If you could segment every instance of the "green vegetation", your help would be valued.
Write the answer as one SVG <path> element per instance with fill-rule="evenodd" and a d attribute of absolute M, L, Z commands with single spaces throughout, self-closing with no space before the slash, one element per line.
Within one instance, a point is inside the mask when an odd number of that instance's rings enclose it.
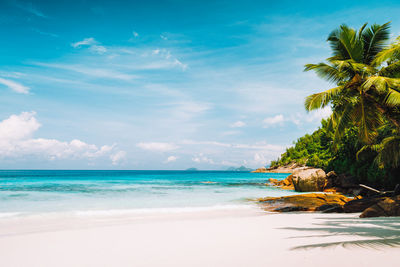
<path fill-rule="evenodd" d="M 271 162 L 271 167 L 273 167 L 295 163 L 326 169 L 333 157 L 332 144 L 332 133 L 328 129 L 327 125 L 327 121 L 323 120 L 322 123 L 322 127 L 310 135 L 308 134 L 298 139 L 294 146 L 287 149 L 285 153 L 282 154 L 280 159 Z"/>
<path fill-rule="evenodd" d="M 271 162 L 271 167 L 287 165 L 293 163 L 321 168 L 328 172 L 333 170 L 338 173 L 344 173 L 358 178 L 359 182 L 380 188 L 381 187 L 391 187 L 399 182 L 397 178 L 396 169 L 386 168 L 381 168 L 375 161 L 377 154 L 373 152 L 365 153 L 357 158 L 357 152 L 363 148 L 364 144 L 360 142 L 358 130 L 355 126 L 348 128 L 343 135 L 340 142 L 334 146 L 334 132 L 329 127 L 329 122 L 323 119 L 321 127 L 310 135 L 307 134 L 296 141 L 293 147 L 288 148 L 285 153 L 282 154 L 280 159 Z"/>
<path fill-rule="evenodd" d="M 333 113 L 326 121 L 322 121 L 322 126 L 312 134 L 299 138 L 294 147 L 290 148 L 276 161 L 271 162 L 271 166 L 284 165 L 294 162 L 322 168 L 327 171 L 334 170 L 339 173 L 347 173 L 358 178 L 360 182 L 364 182 L 377 186 L 391 186 L 399 180 L 400 150 L 400 37 L 393 43 L 388 46 L 390 23 L 380 25 L 375 24 L 368 28 L 364 25 L 357 31 L 345 25 L 341 26 L 330 34 L 327 40 L 332 48 L 332 56 L 322 63 L 305 65 L 305 71 L 313 70 L 322 78 L 335 84 L 334 88 L 308 96 L 305 101 L 305 107 L 307 112 L 328 106 L 332 108 Z"/>

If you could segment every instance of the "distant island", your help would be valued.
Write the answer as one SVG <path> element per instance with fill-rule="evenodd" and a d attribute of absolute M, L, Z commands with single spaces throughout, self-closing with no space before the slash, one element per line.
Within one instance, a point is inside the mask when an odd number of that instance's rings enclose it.
<path fill-rule="evenodd" d="M 228 171 L 232 171 L 241 172 L 253 171 L 253 169 L 245 167 L 246 166 L 242 166 L 238 167 L 230 167 L 226 170 Z"/>
<path fill-rule="evenodd" d="M 198 171 L 198 169 L 193 167 L 189 168 L 184 171 Z"/>

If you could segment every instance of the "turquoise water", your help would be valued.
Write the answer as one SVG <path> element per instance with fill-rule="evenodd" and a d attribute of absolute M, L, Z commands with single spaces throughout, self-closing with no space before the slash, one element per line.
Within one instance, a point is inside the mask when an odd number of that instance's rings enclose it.
<path fill-rule="evenodd" d="M 270 178 L 283 179 L 289 174 L 275 174 L 240 172 L 206 171 L 83 171 L 14 170 L 2 170 L 0 174 L 0 216 L 53 212 L 81 212 L 104 211 L 139 210 L 204 207 L 208 208 L 241 205 L 245 205 L 249 203 L 248 199 L 260 197 L 286 195 L 292 193 L 273 187 L 265 186 L 265 182 Z"/>

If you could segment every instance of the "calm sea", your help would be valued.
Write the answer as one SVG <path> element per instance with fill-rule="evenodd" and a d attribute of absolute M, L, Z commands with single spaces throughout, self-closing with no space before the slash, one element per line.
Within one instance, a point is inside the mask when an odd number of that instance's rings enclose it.
<path fill-rule="evenodd" d="M 265 182 L 270 178 L 283 179 L 289 174 L 274 174 L 239 172 L 209 171 L 101 171 L 25 170 L 2 170 L 0 174 L 0 217 L 19 216 L 27 214 L 32 214 L 52 212 L 76 212 L 80 213 L 105 212 L 140 211 L 144 212 L 157 209 L 167 211 L 174 209 L 188 209 L 199 208 L 210 209 L 222 207 L 233 207 L 239 205 L 249 205 L 249 199 L 259 197 L 288 195 L 293 192 L 281 190 L 277 188 L 265 186 Z"/>

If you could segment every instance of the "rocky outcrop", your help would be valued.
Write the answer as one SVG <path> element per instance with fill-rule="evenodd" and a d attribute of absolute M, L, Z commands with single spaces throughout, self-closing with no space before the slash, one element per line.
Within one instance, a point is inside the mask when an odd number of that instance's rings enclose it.
<path fill-rule="evenodd" d="M 294 190 L 293 181 L 292 183 L 291 175 L 286 178 L 287 179 L 281 180 L 279 180 L 272 178 L 269 179 L 267 184 L 270 185 L 277 186 L 281 188 L 281 189 L 290 190 Z"/>
<path fill-rule="evenodd" d="M 318 211 L 326 213 L 336 212 L 337 213 L 343 212 L 350 213 L 355 213 L 362 212 L 359 218 L 375 217 L 400 216 L 400 195 L 389 197 L 378 196 L 374 197 L 357 199 L 351 199 L 341 194 L 321 193 L 308 193 L 310 194 L 290 195 L 292 196 L 262 198 L 257 200 L 263 209 L 267 211 L 280 212 L 307 211 Z"/>
<path fill-rule="evenodd" d="M 327 183 L 326 175 L 325 172 L 321 169 L 316 169 L 313 168 L 309 169 L 301 170 L 294 172 L 291 176 L 291 177 L 295 190 L 299 192 L 310 192 L 323 191 Z"/>
<path fill-rule="evenodd" d="M 360 216 L 360 218 L 374 217 L 391 216 L 400 216 L 400 195 L 393 197 L 385 197 L 381 199 L 375 204 L 371 206 L 364 210 Z"/>
<path fill-rule="evenodd" d="M 400 195 L 388 197 L 380 195 L 382 196 L 377 195 L 377 196 L 359 199 L 355 199 L 346 203 L 343 207 L 344 212 L 351 213 L 362 212 L 360 216 L 362 218 L 370 217 L 395 216 L 400 216 Z"/>
<path fill-rule="evenodd" d="M 309 194 L 304 194 L 281 197 L 275 197 L 258 199 L 258 203 L 261 205 L 264 210 L 269 211 L 281 212 L 302 211 L 330 211 L 333 207 L 337 211 L 341 209 L 346 202 L 350 201 L 350 199 L 340 194 L 311 193 Z"/>
<path fill-rule="evenodd" d="M 260 168 L 259 168 L 254 171 L 251 172 L 255 173 L 263 173 L 267 172 L 267 168 L 263 167 L 262 167 Z"/>
<path fill-rule="evenodd" d="M 296 171 L 283 180 L 278 180 L 272 178 L 268 180 L 268 185 L 278 186 L 283 189 L 295 190 L 299 192 L 312 192 L 323 191 L 327 182 L 325 173 L 322 169 L 308 168 L 306 169 L 296 170 Z M 337 192 L 334 189 L 333 192 Z"/>
<path fill-rule="evenodd" d="M 367 198 L 355 199 L 345 204 L 343 208 L 344 208 L 344 212 L 349 213 L 353 213 L 362 212 L 366 209 L 374 205 L 383 199 L 379 197 L 373 197 L 371 198 Z"/>
<path fill-rule="evenodd" d="M 279 186 L 282 181 L 272 178 L 271 177 L 268 181 L 267 185 L 274 185 Z"/>
<path fill-rule="evenodd" d="M 265 210 L 279 212 L 306 211 L 318 211 L 326 213 L 331 212 L 361 213 L 360 218 L 390 216 L 400 216 L 400 187 L 398 184 L 393 191 L 382 192 L 364 185 L 357 185 L 355 181 L 350 177 L 342 176 L 338 176 L 331 171 L 327 176 L 324 171 L 320 169 L 308 169 L 295 172 L 283 180 L 269 179 L 269 185 L 273 185 L 278 186 L 284 189 L 294 189 L 297 191 L 330 191 L 334 193 L 317 193 L 287 196 L 283 197 L 262 198 L 257 201 L 260 203 Z M 362 188 L 372 191 L 375 195 L 366 197 L 356 196 L 353 200 L 337 193 L 341 190 L 348 193 L 358 194 Z"/>
<path fill-rule="evenodd" d="M 293 186 L 296 191 L 303 192 L 315 192 L 320 191 L 333 193 L 338 192 L 345 194 L 356 196 L 363 192 L 355 178 L 351 176 L 343 174 L 338 175 L 333 171 L 332 171 L 325 175 L 324 170 L 306 166 L 302 166 L 295 164 L 291 164 L 291 165 L 269 168 L 262 167 L 252 172 L 265 173 L 292 173 L 289 180 L 292 181 L 292 177 L 295 178 L 291 184 L 282 184 L 281 182 L 271 181 L 267 184 L 278 186 L 284 189 L 288 189 L 293 190 Z"/>
<path fill-rule="evenodd" d="M 336 180 L 337 174 L 333 171 L 331 171 L 327 173 L 326 178 L 327 179 L 327 183 L 325 187 L 327 189 L 334 188 L 335 185 L 334 184 L 335 178 Z"/>
<path fill-rule="evenodd" d="M 332 191 L 340 192 L 344 194 L 352 195 L 356 196 L 360 194 L 362 190 L 357 182 L 357 180 L 352 176 L 347 175 L 343 174 L 338 175 L 333 171 L 332 171 L 327 174 L 326 179 L 327 179 L 327 183 L 325 187 L 325 191 L 329 190 Z"/>
<path fill-rule="evenodd" d="M 265 198 L 257 200 L 265 210 L 279 212 L 304 211 L 336 212 L 357 213 L 361 213 L 360 218 L 372 217 L 391 216 L 400 216 L 400 187 L 398 184 L 393 191 L 380 191 L 364 185 L 359 185 L 354 177 L 342 174 L 338 175 L 332 171 L 327 174 L 321 169 L 306 167 L 298 167 L 292 168 L 293 166 L 289 168 L 293 173 L 283 180 L 269 179 L 268 185 L 278 186 L 283 189 L 289 189 L 304 192 L 323 191 L 327 193 L 295 195 L 277 198 Z M 339 193 L 356 196 L 353 199 L 348 198 Z M 276 172 L 285 172 L 276 167 Z M 272 172 L 268 168 L 266 172 Z M 360 192 L 364 197 L 360 197 Z"/>

